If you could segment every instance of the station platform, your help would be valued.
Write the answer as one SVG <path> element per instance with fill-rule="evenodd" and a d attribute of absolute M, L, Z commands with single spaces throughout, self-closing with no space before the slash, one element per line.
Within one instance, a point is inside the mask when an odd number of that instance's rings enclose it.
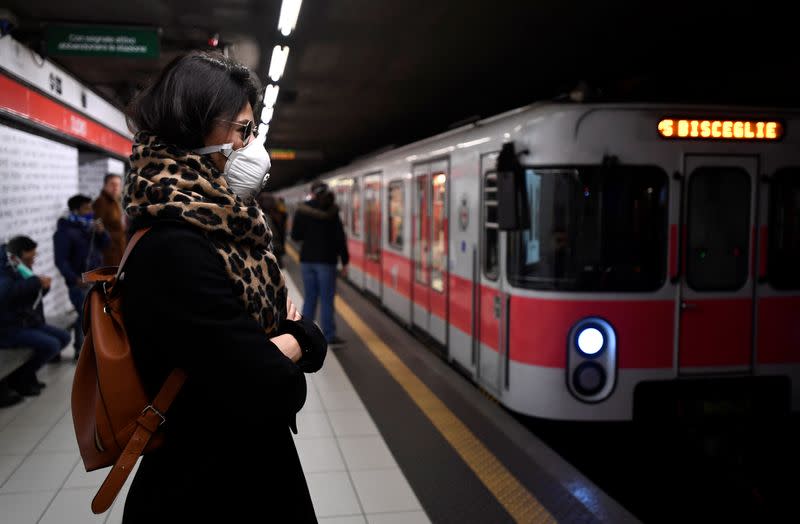
<path fill-rule="evenodd" d="M 295 440 L 320 524 L 386 524 L 556 522 L 638 522 L 635 518 L 522 426 L 509 413 L 479 391 L 427 347 L 358 292 L 340 280 L 336 302 L 338 333 L 347 343 L 329 351 L 323 370 L 308 377 L 308 398 L 297 419 L 298 433 Z M 0 524 L 72 524 L 92 522 L 120 524 L 129 479 L 110 511 L 94 516 L 88 507 L 107 470 L 85 473 L 73 433 L 69 402 L 73 374 L 72 349 L 67 348 L 60 363 L 47 365 L 38 375 L 48 385 L 41 395 L 0 411 Z M 292 299 L 302 305 L 302 286 L 297 263 L 287 259 L 286 277 Z"/>

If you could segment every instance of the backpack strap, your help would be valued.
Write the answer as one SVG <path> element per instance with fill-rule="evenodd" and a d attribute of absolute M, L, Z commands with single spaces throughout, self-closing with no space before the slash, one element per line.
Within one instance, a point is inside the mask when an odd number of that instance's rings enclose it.
<path fill-rule="evenodd" d="M 150 229 L 150 227 L 146 227 L 148 228 L 143 228 L 136 231 L 130 240 L 128 244 L 118 267 L 117 278 L 119 279 L 120 275 L 122 274 L 125 263 L 136 244 Z"/>
<path fill-rule="evenodd" d="M 91 271 L 86 272 L 82 274 L 82 282 L 87 283 L 105 281 L 109 281 L 113 278 L 119 279 L 123 271 L 124 265 L 133 249 L 138 242 L 150 228 L 141 228 L 132 236 L 127 245 L 119 266 L 110 266 L 98 268 Z"/>
<path fill-rule="evenodd" d="M 181 369 L 174 369 L 166 380 L 153 402 L 145 407 L 137 420 L 137 427 L 133 434 L 92 501 L 92 511 L 96 514 L 103 513 L 111 506 L 152 436 L 166 420 L 165 415 L 187 377 Z"/>

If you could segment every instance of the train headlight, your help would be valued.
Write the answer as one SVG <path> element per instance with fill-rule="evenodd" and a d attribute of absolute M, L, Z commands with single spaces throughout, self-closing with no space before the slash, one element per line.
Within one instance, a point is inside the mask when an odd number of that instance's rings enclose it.
<path fill-rule="evenodd" d="M 567 348 L 567 383 L 570 390 L 576 398 L 583 402 L 601 402 L 612 394 L 616 383 L 617 369 L 617 339 L 615 329 L 608 321 L 600 317 L 586 317 L 575 323 L 569 333 Z"/>
<path fill-rule="evenodd" d="M 605 344 L 605 339 L 602 332 L 596 327 L 585 327 L 578 332 L 577 339 L 577 346 L 578 350 L 587 356 L 593 356 L 599 353 L 603 348 Z"/>

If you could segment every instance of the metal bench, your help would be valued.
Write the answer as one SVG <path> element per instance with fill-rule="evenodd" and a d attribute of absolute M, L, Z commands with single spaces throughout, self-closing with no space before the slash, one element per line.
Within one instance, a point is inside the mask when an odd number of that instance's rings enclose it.
<path fill-rule="evenodd" d="M 9 348 L 0 348 L 0 380 L 2 380 L 26 362 L 33 354 L 34 350 L 29 347 L 13 347 Z M 69 330 L 77 315 L 73 310 L 62 315 L 56 316 L 47 319 L 48 324 L 53 325 Z"/>

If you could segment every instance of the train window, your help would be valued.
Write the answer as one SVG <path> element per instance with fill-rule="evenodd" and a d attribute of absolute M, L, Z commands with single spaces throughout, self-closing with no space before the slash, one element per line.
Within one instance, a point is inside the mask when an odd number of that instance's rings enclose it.
<path fill-rule="evenodd" d="M 652 166 L 584 166 L 568 169 L 526 168 L 525 173 L 530 212 L 531 229 L 510 234 L 508 265 L 509 280 L 513 285 L 535 289 L 587 291 L 651 291 L 661 287 L 666 279 L 668 209 L 668 177 L 662 169 Z"/>
<path fill-rule="evenodd" d="M 421 175 L 416 178 L 416 186 L 414 206 L 414 241 L 412 244 L 415 269 L 415 281 L 420 284 L 427 285 L 429 278 L 429 244 L 430 236 L 429 201 L 430 197 L 429 174 Z"/>
<path fill-rule="evenodd" d="M 388 189 L 388 197 L 387 202 L 388 208 L 387 213 L 388 219 L 387 223 L 388 229 L 388 244 L 401 250 L 403 246 L 403 217 L 404 201 L 403 182 L 399 180 L 390 182 Z"/>
<path fill-rule="evenodd" d="M 365 256 L 374 261 L 380 260 L 381 242 L 380 184 L 380 179 L 369 181 L 365 178 L 364 191 L 365 237 Z"/>
<path fill-rule="evenodd" d="M 686 263 L 686 278 L 689 286 L 697 291 L 720 290 L 737 290 L 745 284 L 747 277 L 750 230 L 750 177 L 744 169 L 737 167 L 716 167 L 701 167 L 692 172 L 689 179 Z"/>
<path fill-rule="evenodd" d="M 482 217 L 483 227 L 482 260 L 483 273 L 487 279 L 496 280 L 499 275 L 499 261 L 498 248 L 499 232 L 497 218 L 497 176 L 495 172 L 486 173 L 484 180 Z"/>
<path fill-rule="evenodd" d="M 432 224 L 431 261 L 431 289 L 440 292 L 444 292 L 444 276 L 447 269 L 447 196 L 446 192 L 447 176 L 444 172 L 432 174 L 432 203 L 431 216 Z"/>
<path fill-rule="evenodd" d="M 800 168 L 787 168 L 778 171 L 773 178 L 770 187 L 770 206 L 768 256 L 768 270 L 770 282 L 774 288 L 787 290 L 794 289 L 800 289 L 800 253 Z"/>
<path fill-rule="evenodd" d="M 360 237 L 360 223 L 361 201 L 360 188 L 358 179 L 354 179 L 353 182 L 351 194 L 351 217 L 350 222 L 351 228 L 351 232 L 354 237 Z"/>
<path fill-rule="evenodd" d="M 347 211 L 348 208 L 347 203 L 347 188 L 342 185 L 338 185 L 336 189 L 336 202 L 338 205 L 340 214 L 340 218 L 342 222 L 344 227 L 347 228 L 348 221 L 349 215 Z"/>

